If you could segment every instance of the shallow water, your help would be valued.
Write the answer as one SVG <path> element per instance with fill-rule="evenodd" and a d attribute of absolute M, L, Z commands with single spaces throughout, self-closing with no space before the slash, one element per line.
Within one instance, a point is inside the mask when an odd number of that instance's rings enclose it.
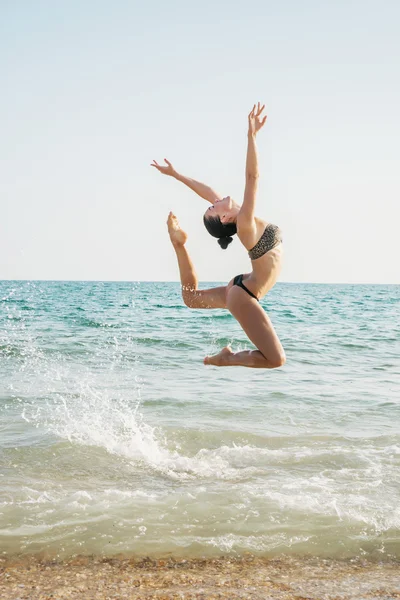
<path fill-rule="evenodd" d="M 230 342 L 235 349 L 249 347 L 245 335 L 227 311 L 191 311 L 183 305 L 177 283 L 0 282 L 0 547 L 3 554 L 51 551 L 61 557 L 85 553 L 107 555 L 124 552 L 194 556 L 253 553 L 272 556 L 282 553 L 340 558 L 364 557 L 386 561 L 400 556 L 400 286 L 278 284 L 263 302 L 285 347 L 288 362 L 279 370 L 203 367 L 202 358 Z"/>

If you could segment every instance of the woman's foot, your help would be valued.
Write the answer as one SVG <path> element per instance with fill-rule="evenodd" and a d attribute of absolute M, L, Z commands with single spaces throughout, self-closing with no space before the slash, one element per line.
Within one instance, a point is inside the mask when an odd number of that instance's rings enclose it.
<path fill-rule="evenodd" d="M 176 247 L 177 246 L 182 246 L 186 243 L 188 235 L 180 228 L 178 221 L 175 215 L 171 212 L 170 212 L 167 220 L 168 230 L 172 244 Z"/>
<path fill-rule="evenodd" d="M 218 354 L 211 356 L 205 357 L 204 362 L 205 365 L 223 366 L 227 366 L 232 363 L 230 363 L 230 357 L 234 354 L 231 348 L 228 346 L 222 349 Z"/>

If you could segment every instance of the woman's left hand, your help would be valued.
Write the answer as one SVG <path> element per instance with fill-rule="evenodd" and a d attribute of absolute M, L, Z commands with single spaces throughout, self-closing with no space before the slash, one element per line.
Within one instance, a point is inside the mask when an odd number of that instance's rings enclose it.
<path fill-rule="evenodd" d="M 266 114 L 262 119 L 261 115 L 266 105 L 261 105 L 259 101 L 257 105 L 258 106 L 254 105 L 252 110 L 248 116 L 249 127 L 248 131 L 249 135 L 253 135 L 255 136 L 258 132 L 264 125 L 267 119 Z"/>

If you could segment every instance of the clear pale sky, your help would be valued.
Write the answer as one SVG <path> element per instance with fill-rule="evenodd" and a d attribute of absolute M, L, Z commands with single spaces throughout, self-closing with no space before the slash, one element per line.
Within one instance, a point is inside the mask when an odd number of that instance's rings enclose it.
<path fill-rule="evenodd" d="M 202 281 L 225 281 L 249 268 L 249 261 L 237 238 L 224 252 L 204 228 L 201 217 L 208 204 L 179 183 L 150 168 L 151 160 L 167 157 L 179 171 L 207 183 L 241 202 L 243 192 L 247 113 L 258 99 L 268 106 L 268 122 L 259 137 L 261 179 L 257 214 L 279 225 L 284 233 L 285 261 L 281 281 L 372 283 L 400 283 L 400 1 L 338 0 L 334 1 L 257 0 L 250 2 L 177 1 L 159 2 L 72 0 L 66 2 L 20 0 L 16 2 L 0 1 L 0 217 L 0 279 L 178 280 L 178 271 L 164 223 L 170 209 L 174 211 L 189 234 L 188 248 Z"/>

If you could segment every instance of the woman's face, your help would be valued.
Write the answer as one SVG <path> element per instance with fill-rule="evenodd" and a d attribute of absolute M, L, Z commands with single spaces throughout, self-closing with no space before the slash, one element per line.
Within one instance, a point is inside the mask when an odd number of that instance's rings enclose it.
<path fill-rule="evenodd" d="M 233 201 L 230 196 L 228 196 L 220 200 L 216 200 L 214 204 L 208 208 L 205 214 L 206 218 L 215 217 L 219 217 L 222 223 L 228 222 L 229 218 L 228 214 L 232 209 L 233 205 Z"/>

